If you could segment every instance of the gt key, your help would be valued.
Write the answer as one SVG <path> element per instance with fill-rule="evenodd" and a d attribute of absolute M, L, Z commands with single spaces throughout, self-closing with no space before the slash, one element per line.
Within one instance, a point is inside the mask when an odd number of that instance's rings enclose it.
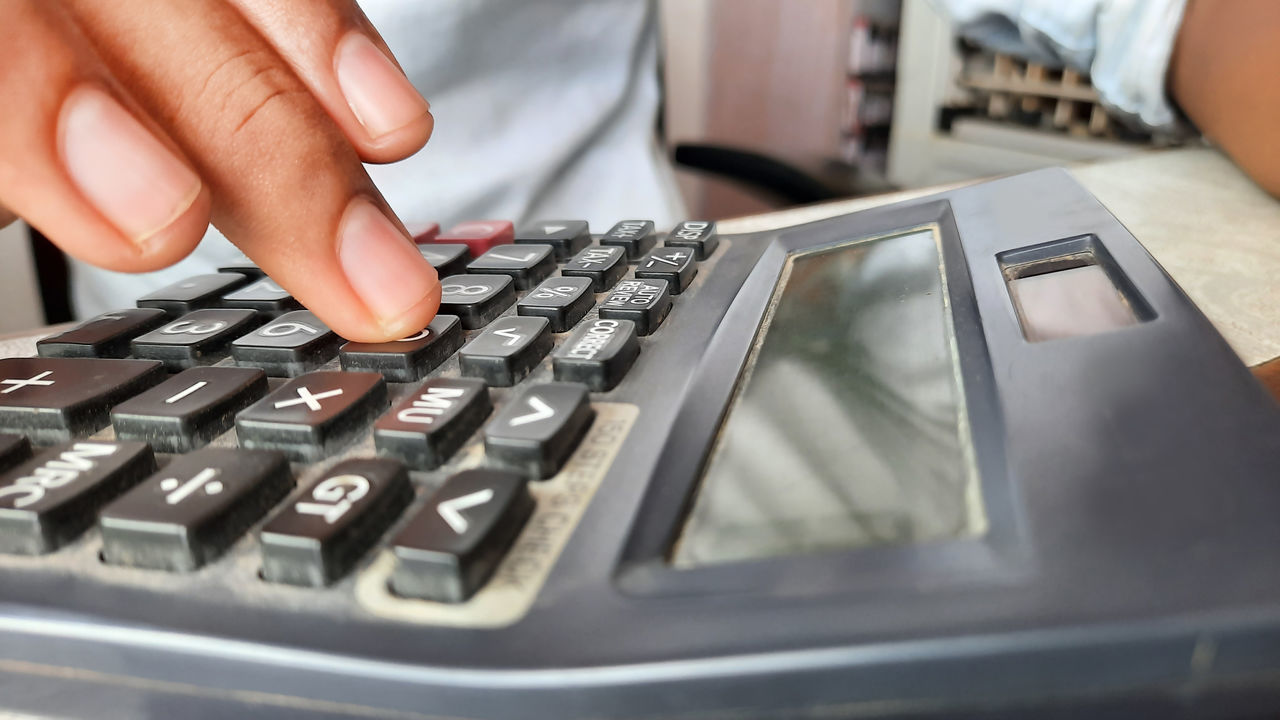
<path fill-rule="evenodd" d="M 263 558 L 263 576 L 267 581 L 322 588 L 346 574 L 396 518 L 413 497 L 413 490 L 404 467 L 394 461 L 382 459 L 356 459 L 339 463 L 310 485 L 264 526 L 260 536 Z"/>

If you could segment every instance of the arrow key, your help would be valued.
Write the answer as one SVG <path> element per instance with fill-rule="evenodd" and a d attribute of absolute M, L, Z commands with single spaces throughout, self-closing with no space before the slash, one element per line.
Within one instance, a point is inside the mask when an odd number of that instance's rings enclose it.
<path fill-rule="evenodd" d="M 549 320 L 541 317 L 505 316 L 495 321 L 461 349 L 458 355 L 461 370 L 464 375 L 481 378 L 491 385 L 497 387 L 512 386 L 528 375 L 542 360 L 550 350 L 553 344 L 549 330 Z"/>
<path fill-rule="evenodd" d="M 531 515 L 535 504 L 523 477 L 513 472 L 480 469 L 461 472 L 449 478 L 408 523 L 392 544 L 392 551 L 398 562 L 390 580 L 392 591 L 401 596 L 453 603 L 465 601 L 486 582 Z"/>
<path fill-rule="evenodd" d="M 561 469 L 590 425 L 595 414 L 588 401 L 588 389 L 579 383 L 553 382 L 533 387 L 515 401 L 502 408 L 485 430 L 485 445 L 487 457 L 498 464 L 524 471 L 538 479 L 550 477 Z"/>

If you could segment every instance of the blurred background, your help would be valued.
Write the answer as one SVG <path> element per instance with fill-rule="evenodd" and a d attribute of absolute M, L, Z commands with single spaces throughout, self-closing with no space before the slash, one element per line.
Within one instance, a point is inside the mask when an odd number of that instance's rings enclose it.
<path fill-rule="evenodd" d="M 722 219 L 840 198 L 856 197 L 1138 153 L 1179 143 L 1178 137 L 1145 134 L 1130 129 L 1103 109 L 1087 75 L 1025 61 L 965 42 L 933 3 L 915 0 L 828 0 L 798 5 L 792 0 L 660 0 L 662 109 L 657 121 L 657 138 L 675 163 L 680 193 L 692 218 Z M 17 224 L 0 232 L 0 333 L 71 320 L 65 259 L 54 247 Z"/>

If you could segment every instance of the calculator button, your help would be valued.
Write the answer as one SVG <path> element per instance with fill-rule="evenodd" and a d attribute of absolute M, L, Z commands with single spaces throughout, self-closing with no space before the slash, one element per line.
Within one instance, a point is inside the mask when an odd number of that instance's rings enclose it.
<path fill-rule="evenodd" d="M 550 322 L 551 331 L 557 333 L 566 332 L 585 316 L 595 302 L 591 279 L 583 277 L 558 277 L 548 279 L 532 290 L 516 304 L 518 315 L 545 318 Z"/>
<path fill-rule="evenodd" d="M 259 325 L 262 319 L 255 311 L 241 309 L 206 309 L 192 312 L 160 328 L 134 339 L 131 344 L 134 357 L 159 360 L 172 372 L 192 367 L 214 364 L 226 357 L 232 341 Z"/>
<path fill-rule="evenodd" d="M 31 447 L 29 441 L 25 436 L 17 435 L 0 434 L 0 473 L 28 459 L 31 454 Z"/>
<path fill-rule="evenodd" d="M 373 545 L 413 498 L 414 492 L 404 467 L 394 461 L 382 459 L 355 459 L 338 463 L 288 502 L 262 529 L 260 536 L 263 562 L 262 573 L 266 581 L 322 588 L 346 574 Z"/>
<path fill-rule="evenodd" d="M 136 308 L 105 313 L 82 323 L 69 330 L 37 341 L 37 352 L 42 357 L 87 357 L 120 358 L 128 357 L 130 350 L 130 341 L 135 337 L 158 327 L 168 320 L 168 314 L 158 308 Z"/>
<path fill-rule="evenodd" d="M 533 387 L 500 410 L 485 430 L 485 445 L 487 457 L 499 464 L 525 471 L 534 478 L 547 478 L 558 472 L 590 425 L 595 414 L 588 401 L 587 387 L 576 383 L 554 382 Z"/>
<path fill-rule="evenodd" d="M 37 443 L 48 444 L 68 441 L 74 436 L 92 434 L 107 424 L 111 407 L 165 379 L 164 367 L 158 362 L 142 360 L 83 358 L 0 358 L 0 430 L 25 434 Z"/>
<path fill-rule="evenodd" d="M 676 225 L 667 235 L 663 245 L 670 247 L 686 247 L 694 250 L 697 260 L 704 260 L 713 254 L 718 247 L 719 239 L 715 222 L 711 221 L 685 221 Z"/>
<path fill-rule="evenodd" d="M 318 368 L 334 357 L 342 340 L 310 311 L 301 310 L 287 313 L 231 343 L 231 353 L 237 364 L 262 368 L 272 377 L 294 377 Z"/>
<path fill-rule="evenodd" d="M 156 470 L 156 463 L 152 450 L 146 443 L 83 441 L 49 450 L 0 478 L 0 553 L 40 554 L 53 551 L 73 540 L 94 524 L 99 509 Z"/>
<path fill-rule="evenodd" d="M 435 378 L 428 381 L 408 396 L 374 425 L 374 442 L 379 451 L 397 458 L 419 470 L 432 470 L 447 461 L 483 423 L 493 410 L 486 384 L 479 380 L 467 378 Z"/>
<path fill-rule="evenodd" d="M 694 250 L 686 247 L 668 246 L 669 247 L 656 248 L 641 258 L 634 273 L 636 278 L 667 280 L 671 294 L 680 294 L 690 284 L 697 272 L 697 265 L 694 258 Z"/>
<path fill-rule="evenodd" d="M 442 280 L 442 297 L 440 305 L 440 312 L 458 316 L 466 329 L 475 329 L 485 325 L 503 313 L 515 300 L 515 292 L 512 279 L 505 275 L 468 275 L 451 276 Z"/>
<path fill-rule="evenodd" d="M 561 260 L 574 255 L 592 243 L 588 223 L 582 220 L 565 220 L 563 221 L 539 221 L 522 226 L 515 236 L 515 244 L 546 244 L 553 248 L 557 259 Z"/>
<path fill-rule="evenodd" d="M 669 313 L 672 303 L 667 281 L 648 279 L 628 279 L 618 284 L 612 293 L 601 303 L 599 314 L 602 318 L 631 320 L 635 323 L 637 333 L 643 336 L 653 333 Z"/>
<path fill-rule="evenodd" d="M 459 361 L 462 374 L 484 379 L 488 384 L 499 387 L 511 386 L 523 379 L 542 359 L 551 349 L 553 343 L 549 329 L 549 320 L 537 317 L 507 316 L 499 319 L 475 337 L 459 351 Z"/>
<path fill-rule="evenodd" d="M 437 314 L 425 330 L 400 340 L 384 343 L 345 343 L 339 351 L 342 369 L 352 371 L 365 371 L 380 372 L 388 381 L 413 382 L 420 380 L 446 360 L 461 347 L 465 339 L 460 320 L 457 316 Z"/>
<path fill-rule="evenodd" d="M 477 257 L 495 246 L 513 243 L 514 234 L 513 224 L 509 221 L 470 221 L 456 224 L 446 232 L 439 234 L 431 243 L 463 244 L 467 246 L 472 256 Z"/>
<path fill-rule="evenodd" d="M 598 318 L 580 326 L 551 356 L 556 380 L 582 383 L 594 392 L 605 392 L 615 387 L 633 364 L 639 353 L 640 347 L 634 323 L 628 320 Z"/>
<path fill-rule="evenodd" d="M 289 311 L 301 309 L 301 304 L 286 291 L 269 278 L 263 277 L 252 282 L 248 285 L 224 295 L 219 303 L 219 307 L 249 309 L 273 317 Z"/>
<path fill-rule="evenodd" d="M 219 273 L 238 273 L 250 277 L 265 277 L 266 273 L 245 255 L 241 253 L 233 259 L 227 262 L 220 264 L 217 269 Z"/>
<path fill-rule="evenodd" d="M 187 452 L 203 446 L 232 427 L 235 414 L 259 399 L 268 391 L 266 373 L 256 368 L 202 367 L 183 371 L 141 394 L 116 406 L 110 417 L 119 439 L 148 441 L 157 451 L 175 453 Z"/>
<path fill-rule="evenodd" d="M 439 235 L 441 230 L 439 223 L 435 222 L 425 222 L 421 223 L 414 223 L 407 226 L 410 235 L 413 239 L 415 243 L 422 244 L 434 242 Z"/>
<path fill-rule="evenodd" d="M 605 292 L 624 276 L 628 268 L 625 248 L 616 246 L 593 246 L 583 250 L 562 266 L 561 275 L 569 277 L 585 277 L 591 279 L 593 292 Z"/>
<path fill-rule="evenodd" d="M 242 447 L 281 450 L 295 461 L 317 461 L 354 440 L 370 421 L 387 408 L 387 391 L 382 376 L 374 373 L 319 371 L 295 378 L 238 415 L 236 421 L 238 438 Z"/>
<path fill-rule="evenodd" d="M 224 448 L 206 448 L 179 457 L 104 509 L 100 517 L 104 560 L 113 564 L 172 571 L 191 571 L 217 558 L 275 504 L 284 498 L 295 485 L 283 453 Z"/>
<path fill-rule="evenodd" d="M 504 246 L 490 250 L 467 265 L 467 273 L 508 275 L 513 279 L 516 288 L 522 290 L 527 289 L 551 275 L 555 268 L 552 248 L 548 246 Z"/>
<path fill-rule="evenodd" d="M 655 223 L 651 221 L 635 220 L 626 220 L 616 224 L 599 239 L 600 246 L 617 246 L 625 249 L 628 259 L 633 260 L 641 257 L 656 245 Z"/>
<path fill-rule="evenodd" d="M 439 277 L 441 278 L 466 272 L 466 266 L 471 260 L 470 249 L 464 244 L 453 244 L 433 243 L 418 246 L 419 252 L 436 270 Z"/>
<path fill-rule="evenodd" d="M 392 551 L 397 561 L 390 582 L 392 591 L 400 596 L 454 603 L 465 601 L 487 581 L 532 514 L 535 504 L 524 478 L 518 474 L 497 470 L 468 470 L 452 476 L 431 496 L 393 541 Z"/>
<path fill-rule="evenodd" d="M 141 308 L 159 308 L 175 316 L 214 306 L 224 294 L 246 283 L 248 279 L 245 275 L 237 273 L 219 273 L 194 276 L 174 283 L 142 297 L 137 300 L 137 306 Z"/>

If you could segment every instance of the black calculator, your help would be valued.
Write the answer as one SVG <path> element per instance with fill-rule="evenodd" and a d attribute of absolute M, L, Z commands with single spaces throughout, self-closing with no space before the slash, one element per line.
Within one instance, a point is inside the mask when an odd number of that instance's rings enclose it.
<path fill-rule="evenodd" d="M 347 343 L 245 259 L 171 285 L 68 330 L 0 343 L 0 711 L 86 717 L 581 718 L 1177 717 L 1267 714 L 1280 705 L 1280 411 L 1211 325 L 1123 226 L 1062 170 L 1042 170 L 813 223 L 753 234 L 720 234 L 712 221 L 688 221 L 662 232 L 643 219 L 595 229 L 576 219 L 531 223 L 482 246 L 445 235 L 418 245 L 443 278 L 441 313 L 414 336 L 382 344 Z"/>

